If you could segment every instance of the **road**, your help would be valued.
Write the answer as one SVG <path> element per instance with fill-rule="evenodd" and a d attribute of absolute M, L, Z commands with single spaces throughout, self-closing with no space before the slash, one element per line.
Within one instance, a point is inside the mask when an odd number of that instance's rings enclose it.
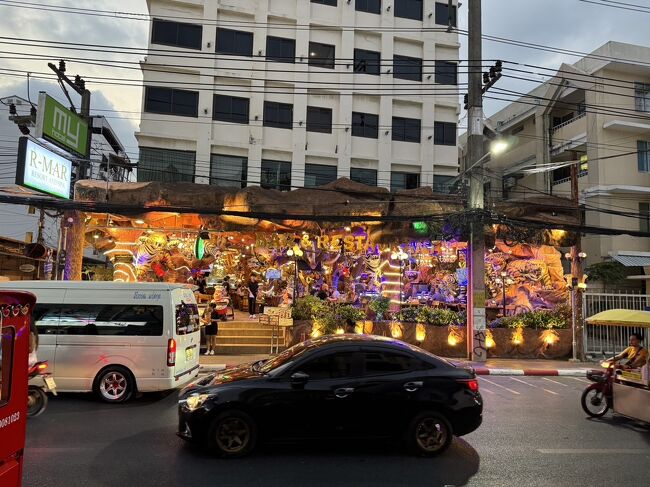
<path fill-rule="evenodd" d="M 175 436 L 176 418 L 176 394 L 145 396 L 125 405 L 108 405 L 96 402 L 91 396 L 67 394 L 51 400 L 49 408 L 43 415 L 29 421 L 25 469 L 25 487 L 87 486 L 154 487 L 178 486 L 350 486 L 536 486 L 647 485 L 650 474 L 650 429 L 610 415 L 602 420 L 588 420 L 580 409 L 579 398 L 586 379 L 565 377 L 490 377 L 479 379 L 486 406 L 484 423 L 479 430 L 461 439 L 455 439 L 451 448 L 441 457 L 430 459 L 412 457 L 389 445 L 351 445 L 308 447 L 303 446 L 268 447 L 248 458 L 230 461 L 215 459 L 186 445 Z"/>

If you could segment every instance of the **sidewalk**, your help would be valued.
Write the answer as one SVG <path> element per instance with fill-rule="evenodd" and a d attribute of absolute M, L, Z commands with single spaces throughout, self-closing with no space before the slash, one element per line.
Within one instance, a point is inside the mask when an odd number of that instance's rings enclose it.
<path fill-rule="evenodd" d="M 473 362 L 460 359 L 447 359 L 455 364 L 472 366 L 478 375 L 525 376 L 565 376 L 584 377 L 587 371 L 594 368 L 599 368 L 599 364 L 594 362 L 573 363 L 566 360 L 513 359 L 488 359 L 485 363 Z M 201 355 L 200 360 L 200 370 L 204 373 L 216 372 L 240 364 L 268 358 L 268 355 L 225 355 L 205 356 Z"/>

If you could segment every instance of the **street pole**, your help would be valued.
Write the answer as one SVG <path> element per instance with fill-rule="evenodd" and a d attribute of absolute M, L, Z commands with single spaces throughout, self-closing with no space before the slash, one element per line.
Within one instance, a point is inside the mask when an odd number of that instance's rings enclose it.
<path fill-rule="evenodd" d="M 481 0 L 468 0 L 469 13 L 468 32 L 468 135 L 466 168 L 476 166 L 469 174 L 470 184 L 468 206 L 472 215 L 471 226 L 469 261 L 470 267 L 470 290 L 468 298 L 467 337 L 468 355 L 471 360 L 484 362 L 487 358 L 487 351 L 485 347 L 485 330 L 486 326 L 485 307 L 485 266 L 484 262 L 485 246 L 482 217 L 484 206 L 484 197 L 483 174 L 479 162 L 483 156 L 484 146 L 482 97 L 483 93 L 482 60 L 482 43 Z"/>
<path fill-rule="evenodd" d="M 574 338 L 573 342 L 574 354 L 573 358 L 578 361 L 584 361 L 583 330 L 582 301 L 582 294 L 576 285 L 572 291 L 573 295 L 573 300 L 572 304 L 573 312 L 573 328 Z M 571 248 L 571 275 L 581 281 L 583 275 L 582 258 L 581 233 L 577 232 L 575 243 Z M 573 203 L 576 209 L 576 214 L 580 227 L 582 224 L 582 214 L 580 209 L 579 196 L 578 173 L 579 168 L 577 163 L 570 165 L 571 189 L 571 194 Z"/>

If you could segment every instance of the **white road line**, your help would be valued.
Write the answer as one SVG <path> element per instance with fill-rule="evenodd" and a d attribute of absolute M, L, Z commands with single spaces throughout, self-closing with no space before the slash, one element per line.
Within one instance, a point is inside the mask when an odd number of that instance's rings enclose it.
<path fill-rule="evenodd" d="M 491 394 L 495 394 L 495 392 L 490 390 L 491 389 L 487 389 L 483 387 L 481 387 L 480 390 L 481 394 L 483 392 L 487 392 Z"/>
<path fill-rule="evenodd" d="M 589 383 L 591 382 L 585 379 L 574 377 L 570 377 L 571 379 L 581 382 L 585 383 Z"/>
<path fill-rule="evenodd" d="M 544 391 L 553 395 L 559 395 L 559 394 L 553 391 L 546 389 L 516 378 L 514 377 L 510 377 L 511 380 L 516 381 L 537 389 L 541 389 Z"/>
<path fill-rule="evenodd" d="M 544 454 L 558 454 L 562 455 L 569 454 L 602 454 L 607 455 L 611 454 L 640 455 L 648 455 L 648 449 L 538 449 L 537 451 Z"/>
<path fill-rule="evenodd" d="M 520 393 L 507 387 L 501 385 L 497 383 L 484 378 L 482 378 L 480 379 L 491 384 L 498 387 L 508 391 L 509 392 L 516 395 L 520 395 Z"/>
<path fill-rule="evenodd" d="M 564 387 L 570 387 L 566 384 L 564 384 L 560 382 L 544 377 L 543 379 L 550 382 L 557 384 Z"/>

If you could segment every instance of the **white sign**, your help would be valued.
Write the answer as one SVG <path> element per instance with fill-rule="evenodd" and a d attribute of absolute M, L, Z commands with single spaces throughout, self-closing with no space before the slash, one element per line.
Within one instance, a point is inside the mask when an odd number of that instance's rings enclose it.
<path fill-rule="evenodd" d="M 16 179 L 16 184 L 26 186 L 62 198 L 69 199 L 72 177 L 72 162 L 44 147 L 33 142 L 26 138 L 22 138 L 19 148 L 19 156 Z"/>

